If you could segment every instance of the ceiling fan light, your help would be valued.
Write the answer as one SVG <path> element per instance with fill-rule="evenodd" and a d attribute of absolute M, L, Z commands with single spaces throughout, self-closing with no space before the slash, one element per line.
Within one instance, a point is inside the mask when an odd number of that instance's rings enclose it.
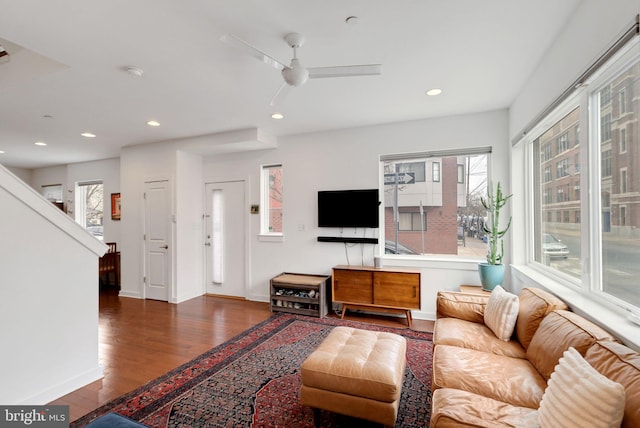
<path fill-rule="evenodd" d="M 282 69 L 282 76 L 286 83 L 292 86 L 300 86 L 306 82 L 309 76 L 309 72 L 303 67 L 299 64 L 298 59 L 294 58 L 291 62 L 291 67 Z"/>

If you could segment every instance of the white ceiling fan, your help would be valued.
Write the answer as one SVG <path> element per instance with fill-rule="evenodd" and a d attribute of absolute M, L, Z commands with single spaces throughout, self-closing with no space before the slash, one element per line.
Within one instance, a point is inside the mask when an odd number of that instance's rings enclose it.
<path fill-rule="evenodd" d="M 296 33 L 289 33 L 283 38 L 293 50 L 293 58 L 288 66 L 270 56 L 247 42 L 232 34 L 227 34 L 221 37 L 222 41 L 237 48 L 241 49 L 247 54 L 281 71 L 284 81 L 272 99 L 270 105 L 275 105 L 278 99 L 283 99 L 285 90 L 293 86 L 302 86 L 308 79 L 338 77 L 380 75 L 382 66 L 377 64 L 342 66 L 320 67 L 306 68 L 301 65 L 297 55 L 297 49 L 303 45 L 305 40 L 303 35 Z"/>

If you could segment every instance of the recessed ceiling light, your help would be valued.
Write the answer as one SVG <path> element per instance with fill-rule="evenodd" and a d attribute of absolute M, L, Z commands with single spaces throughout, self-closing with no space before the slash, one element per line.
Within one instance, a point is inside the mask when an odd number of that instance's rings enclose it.
<path fill-rule="evenodd" d="M 136 77 L 142 77 L 142 76 L 144 73 L 145 72 L 141 69 L 137 67 L 131 66 L 127 66 L 126 68 L 125 66 L 125 71 L 132 75 Z"/>
<path fill-rule="evenodd" d="M 4 154 L 5 152 L 6 151 L 0 150 L 0 154 Z"/>
<path fill-rule="evenodd" d="M 160 126 L 160 123 L 154 120 L 151 120 L 147 122 L 148 125 L 153 127 L 157 127 Z"/>
<path fill-rule="evenodd" d="M 80 135 L 87 138 L 94 138 L 97 136 L 94 134 L 89 132 L 85 132 Z"/>
<path fill-rule="evenodd" d="M 426 93 L 427 95 L 432 96 L 436 96 L 441 94 L 443 90 L 436 88 L 429 90 Z"/>
<path fill-rule="evenodd" d="M 279 120 L 284 118 L 284 115 L 281 113 L 274 113 L 270 116 L 274 119 Z"/>
<path fill-rule="evenodd" d="M 34 143 L 35 145 L 40 146 L 47 146 L 47 143 L 40 141 L 38 141 Z"/>
<path fill-rule="evenodd" d="M 359 21 L 359 18 L 356 16 L 350 16 L 346 18 L 345 21 L 348 25 L 353 26 L 357 25 Z"/>

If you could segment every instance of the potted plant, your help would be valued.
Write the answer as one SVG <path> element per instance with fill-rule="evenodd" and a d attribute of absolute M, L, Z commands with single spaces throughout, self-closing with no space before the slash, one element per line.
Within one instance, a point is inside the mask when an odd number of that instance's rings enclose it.
<path fill-rule="evenodd" d="M 487 257 L 487 262 L 479 263 L 479 270 L 482 287 L 484 290 L 491 291 L 498 285 L 502 284 L 504 277 L 504 272 L 505 268 L 502 262 L 504 251 L 504 244 L 503 237 L 509 229 L 511 222 L 511 216 L 504 230 L 500 228 L 500 211 L 506 204 L 512 195 L 504 196 L 502 190 L 500 182 L 498 182 L 495 191 L 492 191 L 491 186 L 488 190 L 487 198 L 481 198 L 481 202 L 483 206 L 487 211 L 488 222 L 482 225 L 483 230 L 487 237 L 488 250 Z"/>

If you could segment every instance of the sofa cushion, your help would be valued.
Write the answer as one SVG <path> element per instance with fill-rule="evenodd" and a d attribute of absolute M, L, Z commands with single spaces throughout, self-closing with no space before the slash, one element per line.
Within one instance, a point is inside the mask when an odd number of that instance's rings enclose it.
<path fill-rule="evenodd" d="M 599 340 L 608 340 L 615 341 L 615 338 L 603 329 L 578 315 L 568 311 L 558 310 L 548 314 L 542 321 L 531 341 L 526 354 L 527 358 L 544 378 L 547 381 L 565 351 L 570 347 L 574 347 L 583 356 L 589 347 Z"/>
<path fill-rule="evenodd" d="M 600 428 L 619 427 L 623 417 L 625 392 L 624 387 L 601 374 L 589 364 L 575 348 L 570 347 L 563 355 L 551 376 L 546 390 L 542 399 L 538 413 L 540 425 L 544 427 L 583 428 L 583 427 Z"/>
<path fill-rule="evenodd" d="M 508 292 L 498 285 L 493 290 L 486 306 L 484 314 L 484 322 L 501 341 L 509 341 L 513 333 L 518 314 L 519 303 L 518 296 Z"/>
<path fill-rule="evenodd" d="M 546 387 L 546 381 L 528 360 L 508 357 L 475 350 L 446 345 L 439 345 L 435 347 L 433 357 L 432 390 L 440 388 L 451 388 L 463 390 L 517 406 L 537 409 Z"/>
<path fill-rule="evenodd" d="M 519 407 L 469 392 L 455 389 L 444 388 L 434 391 L 432 399 L 432 411 L 430 423 L 430 428 L 465 427 L 493 427 L 497 426 L 516 427 L 531 427 L 536 426 L 538 421 L 537 410 L 525 407 Z"/>
<path fill-rule="evenodd" d="M 457 292 L 443 291 L 439 291 L 437 297 L 437 310 L 436 314 L 437 318 L 450 317 L 462 319 L 478 323 L 484 324 L 484 311 L 489 298 L 488 296 L 479 294 L 473 294 Z"/>
<path fill-rule="evenodd" d="M 640 353 L 636 352 L 629 348 L 617 342 L 598 342 L 589 348 L 585 355 L 585 359 L 588 363 L 602 374 L 614 381 L 623 385 L 625 389 L 625 407 L 624 418 L 621 425 L 623 428 L 640 427 Z"/>
<path fill-rule="evenodd" d="M 517 341 L 513 340 L 506 342 L 499 339 L 486 325 L 463 320 L 455 318 L 440 318 L 435 321 L 433 340 L 434 346 L 442 344 L 455 346 L 487 352 L 495 354 L 524 359 L 526 358 L 526 351 Z"/>
<path fill-rule="evenodd" d="M 526 349 L 528 348 L 532 338 L 539 326 L 543 318 L 549 313 L 555 310 L 567 310 L 568 308 L 564 302 L 555 296 L 539 288 L 524 288 L 519 295 L 519 311 L 518 318 L 515 329 L 517 338 L 520 343 Z"/>

